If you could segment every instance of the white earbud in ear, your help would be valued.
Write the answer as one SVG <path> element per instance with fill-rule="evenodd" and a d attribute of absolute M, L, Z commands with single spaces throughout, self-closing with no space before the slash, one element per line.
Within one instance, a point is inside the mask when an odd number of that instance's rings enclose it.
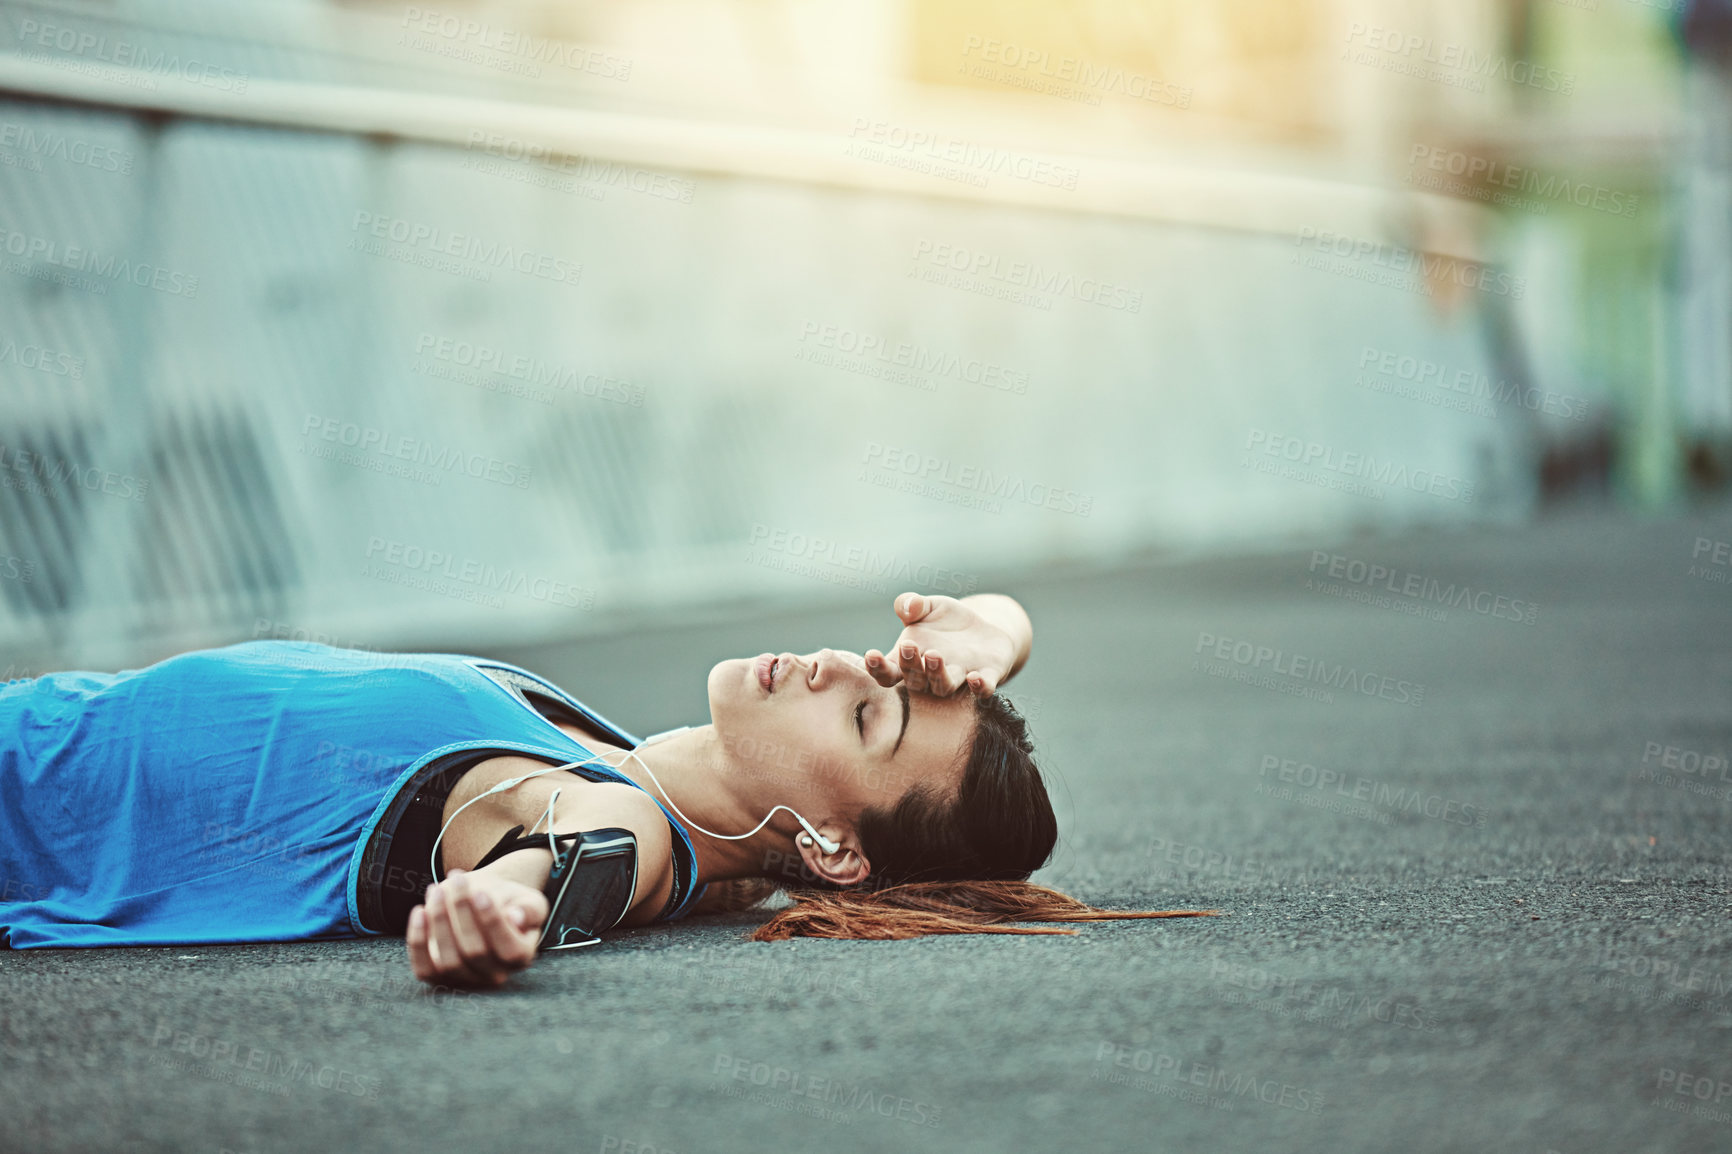
<path fill-rule="evenodd" d="M 814 843 L 812 838 L 810 835 L 802 834 L 799 840 L 799 844 L 804 847 L 811 847 Z"/>
<path fill-rule="evenodd" d="M 818 831 L 805 819 L 796 813 L 796 819 L 809 836 L 802 839 L 801 844 L 809 846 L 814 839 L 824 853 L 835 853 L 841 848 L 840 844 L 830 839 Z"/>

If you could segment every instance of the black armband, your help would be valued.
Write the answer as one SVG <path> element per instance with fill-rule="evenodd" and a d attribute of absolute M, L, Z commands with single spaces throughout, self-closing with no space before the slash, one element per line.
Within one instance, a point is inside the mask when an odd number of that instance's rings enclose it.
<path fill-rule="evenodd" d="M 549 902 L 549 917 L 539 940 L 539 950 L 565 949 L 599 943 L 599 933 L 615 928 L 630 907 L 637 876 L 637 844 L 634 835 L 627 829 L 611 827 L 596 830 L 552 835 L 554 860 L 544 892 Z M 522 825 L 512 828 L 475 866 L 479 869 L 511 852 L 528 849 L 549 849 L 549 836 L 545 834 L 522 836 Z"/>

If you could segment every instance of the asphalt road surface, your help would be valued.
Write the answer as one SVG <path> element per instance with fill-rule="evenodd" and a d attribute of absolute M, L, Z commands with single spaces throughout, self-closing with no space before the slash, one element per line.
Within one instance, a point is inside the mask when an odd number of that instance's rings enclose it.
<path fill-rule="evenodd" d="M 987 583 L 1020 597 L 1036 622 L 1035 656 L 1008 694 L 1027 707 L 1061 816 L 1061 850 L 1039 879 L 1106 906 L 1220 908 L 1221 917 L 1086 926 L 1075 936 L 751 944 L 749 915 L 626 932 L 594 950 L 550 958 L 497 994 L 441 996 L 415 986 L 397 940 L 290 945 L 13 952 L 0 957 L 0 1146 L 9 1151 L 565 1150 L 620 1154 L 731 1151 L 1679 1151 L 1732 1149 L 1732 678 L 1732 516 L 1720 509 L 1654 522 L 1578 512 L 1519 527 L 1348 541 L 1260 556 L 1021 575 Z M 497 655 L 539 671 L 640 733 L 704 718 L 703 674 L 713 660 L 767 650 L 883 646 L 895 636 L 886 595 L 792 615 L 759 606 L 679 626 Z"/>

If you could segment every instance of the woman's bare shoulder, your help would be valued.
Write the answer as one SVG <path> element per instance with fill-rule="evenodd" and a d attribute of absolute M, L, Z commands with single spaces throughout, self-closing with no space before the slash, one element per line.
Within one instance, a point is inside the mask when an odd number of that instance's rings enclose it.
<path fill-rule="evenodd" d="M 629 926 L 647 924 L 662 910 L 672 889 L 674 875 L 672 866 L 673 836 L 666 815 L 650 795 L 635 786 L 623 783 L 578 781 L 572 799 L 578 809 L 568 812 L 562 795 L 556 818 L 561 828 L 623 828 L 634 834 L 638 849 L 638 880 L 631 907 L 622 923 Z"/>
<path fill-rule="evenodd" d="M 447 802 L 443 819 L 449 824 L 460 807 L 510 779 L 532 775 L 544 787 L 558 787 L 558 799 L 540 790 L 511 804 L 508 821 L 545 831 L 547 827 L 545 808 L 552 799 L 554 829 L 563 832 L 623 828 L 633 833 L 638 845 L 638 882 L 632 905 L 623 925 L 647 924 L 662 909 L 673 886 L 673 836 L 666 815 L 650 794 L 630 783 L 609 781 L 593 782 L 574 773 L 544 773 L 549 768 L 544 762 L 518 755 L 500 755 L 478 764 L 460 779 Z M 477 859 L 489 845 L 477 841 L 472 848 Z"/>

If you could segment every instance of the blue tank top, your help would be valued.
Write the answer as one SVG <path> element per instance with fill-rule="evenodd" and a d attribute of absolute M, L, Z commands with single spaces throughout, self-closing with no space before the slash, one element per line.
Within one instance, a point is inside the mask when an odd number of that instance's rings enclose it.
<path fill-rule="evenodd" d="M 176 656 L 144 669 L 113 674 L 69 672 L 0 685 L 0 939 L 14 948 L 294 940 L 372 934 L 356 909 L 362 852 L 405 785 L 438 759 L 473 751 L 523 755 L 558 765 L 592 758 L 592 752 L 545 718 L 529 701 L 534 693 L 562 703 L 623 746 L 639 741 L 548 681 L 506 663 L 452 654 L 382 654 L 301 642 L 257 641 Z M 700 894 L 691 837 L 654 794 L 673 832 L 674 893 L 661 917 L 682 917 Z M 616 770 L 598 764 L 573 770 L 589 780 L 638 785 Z"/>

